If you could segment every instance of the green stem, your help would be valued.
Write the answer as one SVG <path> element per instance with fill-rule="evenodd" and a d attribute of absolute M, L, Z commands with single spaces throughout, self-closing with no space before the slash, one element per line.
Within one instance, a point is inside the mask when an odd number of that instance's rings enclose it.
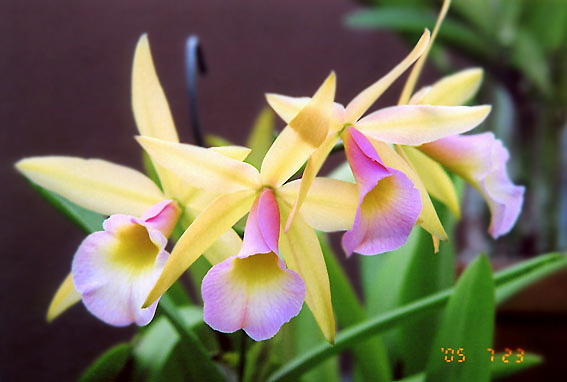
<path fill-rule="evenodd" d="M 211 359 L 206 349 L 193 331 L 189 328 L 185 324 L 176 307 L 172 300 L 166 294 L 161 298 L 159 306 L 161 311 L 169 320 L 181 337 L 181 344 L 186 347 L 186 351 L 193 356 L 194 362 L 187 365 L 189 375 L 196 380 L 219 381 L 225 381 L 225 378 L 219 369 Z"/>
<path fill-rule="evenodd" d="M 269 382 L 288 380 L 294 380 L 303 373 L 324 360 L 359 342 L 363 341 L 376 334 L 387 330 L 420 314 L 442 307 L 453 293 L 454 287 L 429 296 L 395 309 L 366 321 L 343 330 L 337 334 L 334 347 L 324 342 L 289 362 L 270 376 Z M 566 267 L 566 259 L 564 255 L 554 254 L 542 255 L 535 259 L 527 261 L 500 272 L 494 274 L 494 280 L 497 287 L 497 296 L 502 288 L 510 287 L 513 283 L 519 282 L 518 278 L 525 278 L 533 282 L 548 274 L 553 270 L 558 270 Z M 540 273 L 541 268 L 545 268 L 546 272 Z M 522 288 L 529 284 L 523 283 Z M 533 276 L 538 274 L 539 278 Z M 515 288 L 515 292 L 520 290 Z"/>
<path fill-rule="evenodd" d="M 246 346 L 247 336 L 243 329 L 241 332 L 240 349 L 239 365 L 238 380 L 239 382 L 243 382 L 244 380 L 246 364 Z"/>

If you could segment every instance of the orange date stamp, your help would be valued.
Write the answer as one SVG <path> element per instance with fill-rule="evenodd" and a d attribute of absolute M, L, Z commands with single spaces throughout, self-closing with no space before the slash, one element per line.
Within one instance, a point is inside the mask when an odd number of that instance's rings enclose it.
<path fill-rule="evenodd" d="M 490 362 L 501 362 L 505 364 L 514 363 L 520 363 L 524 362 L 524 357 L 525 351 L 521 348 L 516 348 L 515 351 L 510 348 L 505 348 L 503 354 L 496 354 L 494 349 L 490 348 L 486 348 L 487 352 L 487 357 L 490 357 Z M 441 347 L 441 351 L 445 362 L 450 363 L 456 362 L 457 363 L 462 363 L 466 361 L 466 356 L 464 348 L 447 348 Z"/>

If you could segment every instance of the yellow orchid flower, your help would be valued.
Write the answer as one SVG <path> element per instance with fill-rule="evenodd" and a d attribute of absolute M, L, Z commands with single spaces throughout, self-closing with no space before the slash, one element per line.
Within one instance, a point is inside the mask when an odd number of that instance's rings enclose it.
<path fill-rule="evenodd" d="M 206 193 L 181 179 L 158 164 L 155 165 L 163 190 L 145 175 L 136 170 L 99 159 L 86 159 L 58 156 L 24 158 L 15 167 L 33 182 L 64 197 L 72 202 L 89 210 L 112 217 L 105 224 L 105 232 L 98 232 L 98 236 L 104 233 L 109 244 L 108 250 L 101 250 L 101 258 L 122 257 L 132 260 L 130 265 L 137 269 L 146 268 L 146 263 L 137 263 L 135 257 L 128 255 L 132 247 L 124 243 L 147 242 L 148 256 L 164 260 L 161 250 L 163 241 L 169 234 L 170 229 L 156 231 L 145 215 L 162 202 L 168 201 L 178 212 L 169 216 L 169 224 L 175 224 L 178 215 L 183 211 L 182 222 L 187 225 L 217 196 Z M 172 142 L 179 142 L 169 107 L 155 70 L 147 37 L 143 34 L 137 45 L 134 59 L 132 83 L 132 101 L 134 114 L 139 133 L 144 136 L 162 139 Z M 69 275 L 60 286 L 48 310 L 47 318 L 50 322 L 82 298 L 73 279 L 74 275 Z M 205 252 L 205 256 L 213 265 L 237 253 L 243 241 L 231 228 L 225 231 Z M 206 150 L 237 161 L 243 161 L 251 150 L 243 147 L 228 146 Z M 84 253 L 92 239 L 87 238 L 77 253 Z M 114 232 L 130 232 L 129 236 L 110 235 Z M 116 217 L 128 215 L 130 220 Z M 145 232 L 145 239 L 140 237 L 140 233 Z M 155 278 L 149 281 L 153 287 Z M 155 238 L 161 234 L 163 239 Z M 137 310 L 143 301 L 136 306 Z"/>
<path fill-rule="evenodd" d="M 222 193 L 195 220 L 180 238 L 169 259 L 160 278 L 149 295 L 144 306 L 149 306 L 166 291 L 189 266 L 223 233 L 249 212 L 243 246 L 238 254 L 213 267 L 203 281 L 202 292 L 205 301 L 204 314 L 205 321 L 216 330 L 229 332 L 242 328 L 254 339 L 265 339 L 274 335 L 282 324 L 298 313 L 304 297 L 326 339 L 331 343 L 334 339 L 335 327 L 325 262 L 313 227 L 324 230 L 346 229 L 352 225 L 358 196 L 354 184 L 328 179 L 314 178 L 312 190 L 304 201 L 304 207 L 285 231 L 285 225 L 299 190 L 299 181 L 284 184 L 328 137 L 329 119 L 335 92 L 335 76 L 333 72 L 308 102 L 304 103 L 269 149 L 259 171 L 251 165 L 230 159 L 217 153 L 195 146 L 175 143 L 148 137 L 138 137 L 139 141 L 153 161 L 192 184 L 210 193 Z"/>
<path fill-rule="evenodd" d="M 459 106 L 403 105 L 382 109 L 360 118 L 383 92 L 429 48 L 430 33 L 426 30 L 414 48 L 404 60 L 382 78 L 359 94 L 345 107 L 335 102 L 333 110 L 331 128 L 325 142 L 310 157 L 303 175 L 300 190 L 286 226 L 290 225 L 295 212 L 301 205 L 309 190 L 311 183 L 338 139 L 342 137 L 353 172 L 366 169 L 366 175 L 356 177 L 360 190 L 360 203 L 354 227 L 343 236 L 343 247 L 348 255 L 354 251 L 363 254 L 374 254 L 395 249 L 404 244 L 411 229 L 416 222 L 438 239 L 446 240 L 447 236 L 422 181 L 412 168 L 386 143 L 417 146 L 443 137 L 468 131 L 482 122 L 490 110 L 490 106 L 465 107 Z M 267 94 L 268 103 L 285 122 L 292 120 L 301 108 L 308 102 L 310 98 L 296 98 L 272 94 Z M 403 214 L 392 215 L 395 206 L 409 205 Z M 384 225 L 382 217 L 387 215 L 396 220 L 395 224 Z M 408 200 L 404 204 L 401 199 Z"/>
<path fill-rule="evenodd" d="M 444 170 L 443 166 L 460 176 L 478 190 L 487 202 L 492 216 L 489 231 L 493 237 L 497 238 L 510 230 L 519 216 L 523 202 L 524 187 L 515 185 L 510 180 L 506 172 L 506 163 L 510 155 L 500 140 L 496 139 L 492 133 L 488 132 L 483 134 L 450 136 L 415 148 L 404 146 L 397 147 L 422 179 L 428 192 L 448 207 L 456 216 L 460 216 L 460 209 L 456 193 L 452 182 Z M 460 105 L 470 100 L 476 93 L 482 81 L 482 69 L 467 69 L 442 79 L 434 84 L 419 91 L 411 98 L 410 103 L 419 104 L 429 104 Z"/>
<path fill-rule="evenodd" d="M 517 220 L 523 204 L 524 187 L 513 184 L 507 174 L 506 163 L 509 157 L 509 153 L 500 140 L 496 139 L 491 132 L 473 135 L 465 135 L 455 134 L 428 142 L 416 148 L 402 145 L 396 145 L 396 151 L 404 158 L 406 163 L 418 174 L 428 192 L 447 206 L 456 216 L 460 216 L 460 210 L 456 193 L 452 182 L 443 169 L 442 165 L 467 181 L 481 193 L 488 205 L 492 216 L 489 231 L 492 236 L 496 238 L 508 232 Z M 399 100 L 399 104 L 422 105 L 437 105 L 452 106 L 463 105 L 473 97 L 479 89 L 483 74 L 481 69 L 468 69 L 442 79 L 433 85 L 424 88 L 411 96 L 416 83 L 429 51 L 429 46 L 414 67 L 405 85 Z M 450 5 L 450 0 L 445 0 L 435 26 L 431 40 L 431 44 L 436 36 Z M 434 250 L 438 251 L 439 239 L 433 235 Z"/>

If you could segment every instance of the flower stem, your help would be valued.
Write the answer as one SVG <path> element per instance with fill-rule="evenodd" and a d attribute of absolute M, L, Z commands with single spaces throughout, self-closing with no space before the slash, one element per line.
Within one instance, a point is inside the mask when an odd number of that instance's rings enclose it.
<path fill-rule="evenodd" d="M 244 381 L 246 362 L 246 345 L 247 337 L 246 333 L 242 330 L 241 333 L 240 350 L 239 365 L 238 376 L 238 380 L 239 382 L 243 382 Z"/>

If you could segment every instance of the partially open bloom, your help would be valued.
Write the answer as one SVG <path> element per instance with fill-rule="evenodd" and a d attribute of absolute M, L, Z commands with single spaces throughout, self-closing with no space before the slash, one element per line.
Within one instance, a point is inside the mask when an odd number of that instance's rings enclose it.
<path fill-rule="evenodd" d="M 343 241 L 343 245 L 347 254 L 360 250 L 363 254 L 379 253 L 398 248 L 404 244 L 412 228 L 416 222 L 414 218 L 416 208 L 420 210 L 417 222 L 438 240 L 446 240 L 447 236 L 424 186 L 412 167 L 390 147 L 384 143 L 418 146 L 448 136 L 468 131 L 475 127 L 483 121 L 490 110 L 489 106 L 465 107 L 461 106 L 402 105 L 385 108 L 362 117 L 367 110 L 388 87 L 427 50 L 430 32 L 426 31 L 410 54 L 399 64 L 382 78 L 359 94 L 345 107 L 335 103 L 331 118 L 331 128 L 325 141 L 318 150 L 311 155 L 302 178 L 301 188 L 296 200 L 293 211 L 297 210 L 306 196 L 314 178 L 339 137 L 345 142 L 353 142 L 352 133 L 357 132 L 357 140 L 369 142 L 366 154 L 370 154 L 369 158 L 399 174 L 391 179 L 401 179 L 404 173 L 414 187 L 408 186 L 408 190 L 415 188 L 419 193 L 421 201 L 415 199 L 416 192 L 411 192 L 407 195 L 414 205 L 410 208 L 399 198 L 391 198 L 383 199 L 379 208 L 373 208 L 374 216 L 370 218 L 367 200 L 365 207 L 365 196 L 369 200 L 373 192 L 370 187 L 378 189 L 389 183 L 388 181 L 378 182 L 373 174 L 368 180 L 359 174 L 355 174 L 356 180 L 365 184 L 359 186 L 360 194 L 360 211 L 366 209 L 366 213 L 359 212 L 355 225 L 348 233 Z M 305 104 L 309 102 L 309 98 L 295 98 L 271 94 L 266 97 L 270 105 L 286 122 L 291 120 Z M 351 145 L 350 155 L 347 149 L 347 157 L 354 173 L 359 171 L 360 165 L 351 160 L 356 145 Z M 396 213 L 397 207 L 387 203 L 399 203 L 399 211 L 408 212 L 407 216 Z M 287 223 L 288 227 L 293 217 L 293 212 Z M 362 220 L 367 220 L 367 224 L 360 224 Z M 396 183 L 396 187 L 401 187 L 402 183 Z M 376 225 L 380 221 L 389 223 Z M 372 145 L 375 151 L 370 153 Z"/>
<path fill-rule="evenodd" d="M 204 321 L 213 328 L 223 332 L 234 332 L 242 327 L 253 340 L 265 340 L 275 335 L 281 326 L 299 313 L 305 297 L 305 284 L 297 273 L 286 268 L 284 263 L 279 257 L 278 245 L 280 229 L 280 212 L 272 190 L 266 188 L 257 198 L 248 216 L 242 248 L 238 254 L 212 267 L 202 281 L 202 292 L 204 304 Z"/>
<path fill-rule="evenodd" d="M 473 135 L 460 135 L 448 137 L 419 147 L 421 151 L 437 161 L 451 171 L 460 176 L 476 188 L 486 200 L 492 216 L 489 231 L 492 236 L 496 238 L 508 232 L 514 224 L 521 210 L 523 202 L 524 187 L 515 185 L 511 181 L 506 170 L 506 163 L 509 158 L 509 153 L 500 140 L 496 139 L 491 132 Z"/>
<path fill-rule="evenodd" d="M 165 249 L 168 237 L 176 223 L 180 211 L 174 201 L 163 201 L 153 206 L 139 218 L 120 214 L 110 216 L 103 224 L 104 231 L 96 232 L 88 236 L 79 247 L 74 258 L 72 268 L 73 282 L 88 310 L 106 323 L 117 326 L 123 326 L 131 324 L 146 325 L 152 320 L 157 305 L 157 301 L 148 308 L 141 308 L 147 294 L 161 273 L 169 254 Z"/>

